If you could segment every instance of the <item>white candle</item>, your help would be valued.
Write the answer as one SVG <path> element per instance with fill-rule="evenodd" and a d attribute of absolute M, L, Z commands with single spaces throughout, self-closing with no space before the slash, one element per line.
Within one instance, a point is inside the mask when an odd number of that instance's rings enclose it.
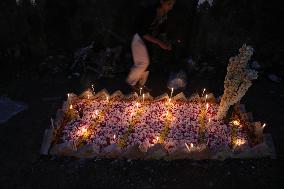
<path fill-rule="evenodd" d="M 143 94 L 143 104 L 144 102 L 145 94 Z"/>
<path fill-rule="evenodd" d="M 143 88 L 140 88 L 139 96 L 140 95 L 141 97 L 142 89 Z"/>
<path fill-rule="evenodd" d="M 170 98 L 172 98 L 173 92 L 173 90 L 175 89 L 171 88 L 171 93 Z"/>
<path fill-rule="evenodd" d="M 205 103 L 206 103 L 208 95 L 206 93 Z"/>
<path fill-rule="evenodd" d="M 202 94 L 202 98 L 204 94 L 204 93 L 206 90 L 204 87 Z"/>
<path fill-rule="evenodd" d="M 93 93 L 95 94 L 94 85 L 93 84 L 91 85 Z"/>
<path fill-rule="evenodd" d="M 208 110 L 209 106 L 208 102 L 206 105 L 206 112 Z"/>

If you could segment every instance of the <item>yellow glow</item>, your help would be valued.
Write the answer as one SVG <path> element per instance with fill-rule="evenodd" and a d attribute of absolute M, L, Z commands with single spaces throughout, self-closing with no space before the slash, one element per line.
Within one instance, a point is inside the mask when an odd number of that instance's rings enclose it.
<path fill-rule="evenodd" d="M 69 108 L 71 111 L 73 109 L 73 105 L 71 104 Z"/>
<path fill-rule="evenodd" d="M 90 97 L 89 93 L 87 96 L 88 100 Z"/>
<path fill-rule="evenodd" d="M 246 141 L 243 139 L 237 139 L 235 143 L 237 146 L 241 146 L 241 145 L 245 144 Z"/>
<path fill-rule="evenodd" d="M 208 110 L 209 106 L 208 102 L 206 105 L 206 110 Z"/>
<path fill-rule="evenodd" d="M 241 123 L 237 120 L 234 120 L 232 123 L 237 126 L 241 125 L 239 124 Z"/>
<path fill-rule="evenodd" d="M 88 135 L 88 130 L 86 128 L 82 128 L 78 130 L 78 135 L 81 136 L 87 137 Z"/>

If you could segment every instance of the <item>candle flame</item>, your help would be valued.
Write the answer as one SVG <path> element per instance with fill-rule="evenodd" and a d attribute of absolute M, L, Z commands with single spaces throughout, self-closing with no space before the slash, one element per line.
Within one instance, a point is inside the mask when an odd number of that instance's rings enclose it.
<path fill-rule="evenodd" d="M 208 102 L 206 105 L 206 110 L 208 110 L 209 106 Z"/>
<path fill-rule="evenodd" d="M 116 139 L 116 135 L 114 133 L 113 137 L 114 141 Z"/>
<path fill-rule="evenodd" d="M 173 93 L 174 88 L 171 88 L 171 92 Z"/>
<path fill-rule="evenodd" d="M 246 141 L 243 139 L 237 139 L 235 143 L 237 146 L 241 146 L 241 145 L 245 144 Z"/>
<path fill-rule="evenodd" d="M 206 100 L 208 96 L 206 93 Z"/>
<path fill-rule="evenodd" d="M 193 143 L 190 144 L 191 148 L 193 148 L 194 147 Z"/>
<path fill-rule="evenodd" d="M 159 137 L 157 135 L 156 139 L 157 143 L 159 141 Z"/>
<path fill-rule="evenodd" d="M 71 104 L 69 108 L 71 111 L 73 109 L 73 105 Z"/>
<path fill-rule="evenodd" d="M 89 93 L 87 96 L 88 100 L 90 97 Z"/>
<path fill-rule="evenodd" d="M 67 95 L 68 99 L 70 96 L 69 92 Z"/>
<path fill-rule="evenodd" d="M 211 122 L 211 118 L 209 118 L 209 124 Z"/>
<path fill-rule="evenodd" d="M 77 131 L 78 135 L 86 137 L 88 134 L 88 130 L 86 128 L 82 128 Z"/>
<path fill-rule="evenodd" d="M 266 127 L 266 123 L 264 123 L 262 127 L 263 128 L 265 128 Z"/>
<path fill-rule="evenodd" d="M 204 94 L 204 93 L 206 90 L 204 87 L 202 94 L 202 98 Z"/>
<path fill-rule="evenodd" d="M 239 126 L 240 124 L 241 123 L 237 120 L 234 120 L 233 123 L 234 125 Z"/>

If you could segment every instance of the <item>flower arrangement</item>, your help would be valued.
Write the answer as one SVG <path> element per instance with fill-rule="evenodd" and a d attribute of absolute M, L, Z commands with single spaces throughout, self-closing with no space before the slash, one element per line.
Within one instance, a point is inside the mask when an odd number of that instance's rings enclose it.
<path fill-rule="evenodd" d="M 219 120 L 223 119 L 226 115 L 231 105 L 233 105 L 240 101 L 247 91 L 252 84 L 252 80 L 256 80 L 258 76 L 258 72 L 252 69 L 250 69 L 248 63 L 251 58 L 253 54 L 253 48 L 249 46 L 245 45 L 243 45 L 239 50 L 239 55 L 235 57 L 230 58 L 230 62 L 227 68 L 227 74 L 225 78 L 224 85 L 224 93 L 222 97 L 217 115 L 217 119 Z"/>

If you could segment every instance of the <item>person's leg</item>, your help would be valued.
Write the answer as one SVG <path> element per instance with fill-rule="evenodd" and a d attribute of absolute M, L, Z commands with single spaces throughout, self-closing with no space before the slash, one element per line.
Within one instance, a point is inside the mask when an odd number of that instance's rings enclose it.
<path fill-rule="evenodd" d="M 135 34 L 133 38 L 131 46 L 134 64 L 131 69 L 126 81 L 127 81 L 128 84 L 132 86 L 136 85 L 138 81 L 142 78 L 149 64 L 149 57 L 147 49 L 143 41 L 139 36 L 138 34 Z M 142 82 L 145 84 L 146 80 Z"/>

